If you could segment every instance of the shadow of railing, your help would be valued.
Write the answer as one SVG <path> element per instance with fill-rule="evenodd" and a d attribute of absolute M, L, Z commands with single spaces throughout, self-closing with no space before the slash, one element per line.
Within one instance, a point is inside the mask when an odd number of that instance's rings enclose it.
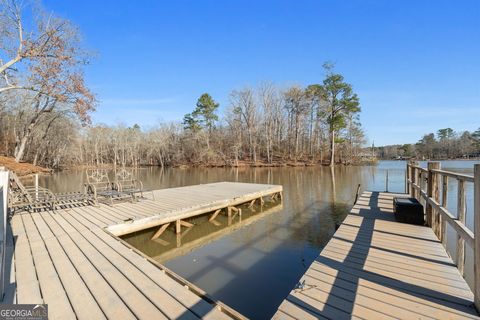
<path fill-rule="evenodd" d="M 317 293 L 310 294 L 306 293 L 305 300 L 296 295 L 290 294 L 287 299 L 312 315 L 319 317 L 351 318 L 359 298 L 361 282 L 366 281 L 378 286 L 388 288 L 391 295 L 394 289 L 400 295 L 405 294 L 410 296 L 410 303 L 429 305 L 426 310 L 409 310 L 407 306 L 390 304 L 398 310 L 419 312 L 428 317 L 427 310 L 432 308 L 432 303 L 448 308 L 450 312 L 467 313 L 475 313 L 471 300 L 465 298 L 460 295 L 456 295 L 438 290 L 415 283 L 402 280 L 372 271 L 366 269 L 366 265 L 371 250 L 377 250 L 396 255 L 400 258 L 419 259 L 419 264 L 425 262 L 454 267 L 453 263 L 444 262 L 445 255 L 438 255 L 437 259 L 433 253 L 429 258 L 418 255 L 380 247 L 373 244 L 373 237 L 375 229 L 375 222 L 383 218 L 375 219 L 370 209 L 361 209 L 356 213 L 362 218 L 359 225 L 344 224 L 346 226 L 358 228 L 353 239 L 347 239 L 341 236 L 334 235 L 333 239 L 347 243 L 342 248 L 347 251 L 343 253 L 344 258 L 341 262 L 326 255 L 320 255 L 312 265 L 313 273 L 308 274 L 307 278 L 311 277 L 318 281 L 323 281 L 328 284 L 322 289 L 315 289 L 323 291 L 317 295 L 327 297 L 317 302 L 314 297 Z M 367 205 L 372 208 L 377 207 L 380 199 L 378 192 L 372 192 Z M 427 244 L 438 242 L 431 239 L 415 238 L 416 241 Z M 384 310 L 380 307 L 370 310 L 379 316 Z M 333 269 L 332 274 L 326 274 L 324 267 Z M 455 280 L 450 280 L 448 285 L 455 289 Z M 412 280 L 418 278 L 420 283 L 426 280 L 419 277 L 411 276 Z M 334 277 L 331 282 L 325 281 L 323 277 Z M 307 284 L 304 290 L 308 290 L 314 287 Z M 361 308 L 372 308 L 364 304 L 360 304 Z M 377 298 L 379 303 L 390 303 Z M 312 277 L 318 273 L 318 278 Z M 463 288 L 460 284 L 458 290 Z M 384 220 L 390 220 L 389 216 Z M 305 291 L 302 289 L 296 292 Z"/>

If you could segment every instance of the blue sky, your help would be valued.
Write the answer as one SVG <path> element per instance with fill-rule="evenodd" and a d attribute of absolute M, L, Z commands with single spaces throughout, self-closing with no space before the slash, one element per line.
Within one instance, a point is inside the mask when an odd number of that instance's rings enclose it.
<path fill-rule="evenodd" d="M 415 142 L 424 134 L 447 126 L 459 131 L 477 129 L 480 125 L 480 0 L 449 1 L 435 0 L 267 1 L 202 1 L 198 0 L 154 1 L 97 0 L 67 1 L 43 0 L 47 9 L 73 21 L 81 30 L 86 48 L 96 52 L 96 57 L 86 71 L 88 83 L 100 100 L 93 122 L 111 124 L 122 123 L 130 125 L 138 122 L 144 129 L 163 121 L 178 121 L 194 108 L 196 100 L 204 91 L 210 93 L 224 108 L 228 106 L 228 95 L 231 90 L 256 85 L 263 81 L 271 81 L 282 87 L 294 84 L 305 85 L 321 82 L 323 77 L 322 62 L 331 60 L 359 95 L 362 107 L 361 120 L 369 141 L 375 140 L 375 145 Z"/>

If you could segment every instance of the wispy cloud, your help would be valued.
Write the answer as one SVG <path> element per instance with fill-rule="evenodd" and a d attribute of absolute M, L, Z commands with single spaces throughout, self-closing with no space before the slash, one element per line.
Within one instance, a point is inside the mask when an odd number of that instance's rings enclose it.
<path fill-rule="evenodd" d="M 108 98 L 104 99 L 100 99 L 100 103 L 105 105 L 128 106 L 134 106 L 143 105 L 141 106 L 155 105 L 171 103 L 175 102 L 175 98 Z"/>

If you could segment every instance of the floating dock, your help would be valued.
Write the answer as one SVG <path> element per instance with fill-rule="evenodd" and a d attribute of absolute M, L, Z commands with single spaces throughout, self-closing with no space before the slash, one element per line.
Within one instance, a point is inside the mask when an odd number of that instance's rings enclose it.
<path fill-rule="evenodd" d="M 7 228 L 7 250 L 5 272 L 7 276 L 4 303 L 48 304 L 50 319 L 190 319 L 207 318 L 211 319 L 244 318 L 240 313 L 213 299 L 200 289 L 122 241 L 116 236 L 135 231 L 158 226 L 161 230 L 166 224 L 175 223 L 175 230 L 192 227 L 185 219 L 196 216 L 211 213 L 213 219 L 223 210 L 231 219 L 242 213 L 236 206 L 246 203 L 263 202 L 263 197 L 281 197 L 282 186 L 224 182 L 153 191 L 153 197 L 132 203 L 117 203 L 112 206 L 107 205 L 75 207 L 52 211 L 18 214 L 13 216 Z"/>
<path fill-rule="evenodd" d="M 347 217 L 317 258 L 306 271 L 297 285 L 279 307 L 273 319 L 476 319 L 480 319 L 474 307 L 474 295 L 431 227 L 406 224 L 395 222 L 393 211 L 393 196 L 406 196 L 389 193 L 364 192 Z"/>

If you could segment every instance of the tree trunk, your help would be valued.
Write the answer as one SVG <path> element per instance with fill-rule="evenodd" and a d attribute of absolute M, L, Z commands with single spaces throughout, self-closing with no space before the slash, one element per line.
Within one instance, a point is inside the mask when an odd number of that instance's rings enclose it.
<path fill-rule="evenodd" d="M 331 134 L 330 151 L 330 166 L 334 166 L 335 164 L 335 131 L 333 130 L 331 130 Z"/>
<path fill-rule="evenodd" d="M 28 136 L 31 134 L 29 133 L 28 133 L 21 138 L 19 146 L 15 155 L 15 160 L 17 163 L 21 161 L 23 158 L 27 142 L 28 138 Z"/>

